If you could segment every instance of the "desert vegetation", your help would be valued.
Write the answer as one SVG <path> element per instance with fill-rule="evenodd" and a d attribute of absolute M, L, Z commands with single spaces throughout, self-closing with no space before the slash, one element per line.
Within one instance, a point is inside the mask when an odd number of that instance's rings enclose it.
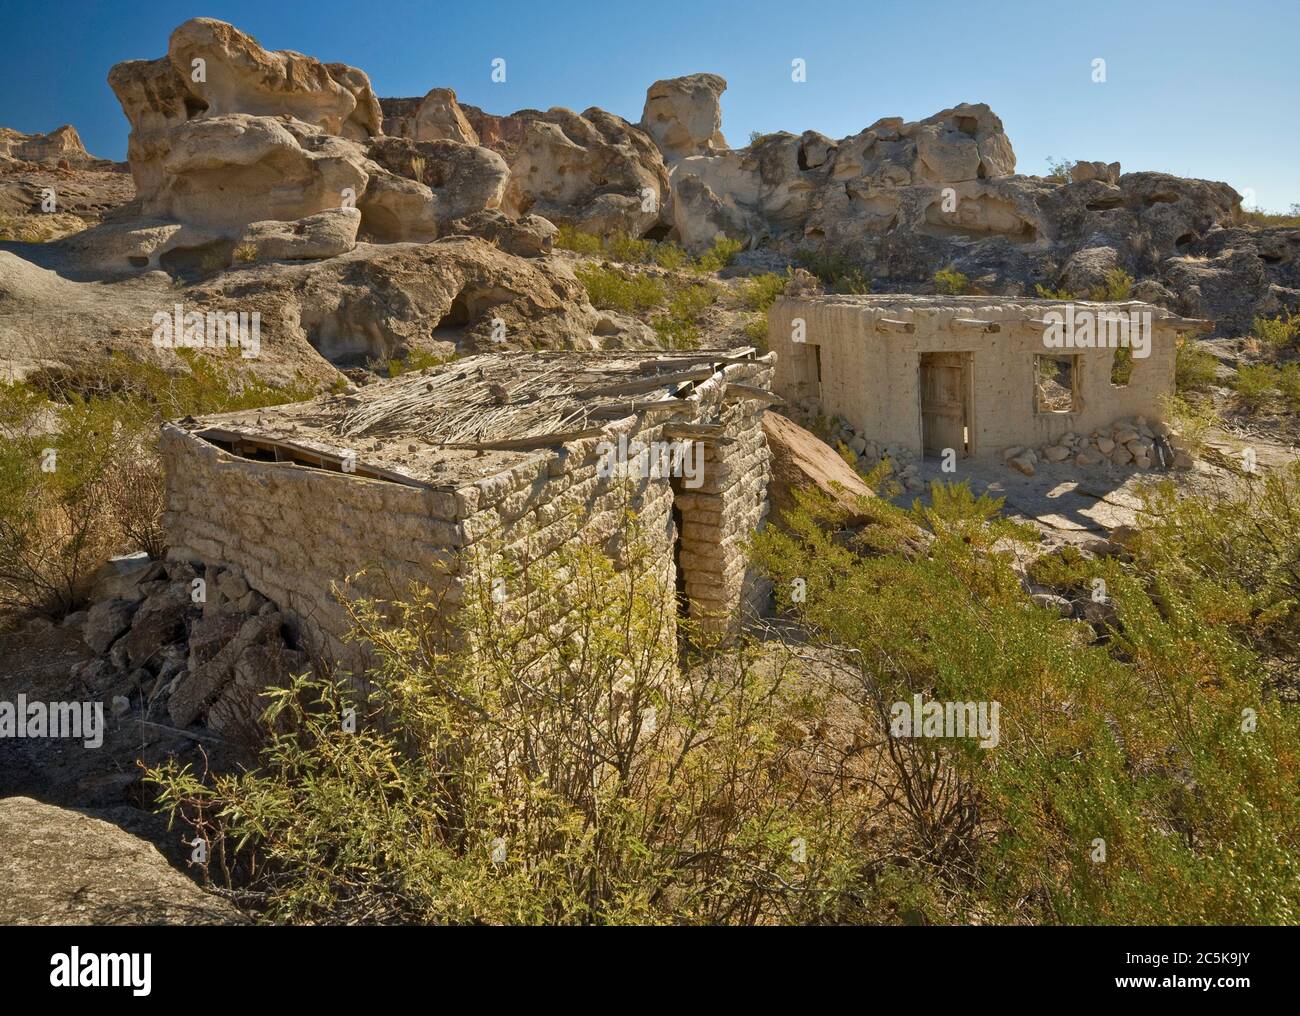
<path fill-rule="evenodd" d="M 587 548 L 528 578 L 537 609 L 506 619 L 485 589 L 468 604 L 464 645 L 447 644 L 420 589 L 404 603 L 354 605 L 357 634 L 377 646 L 376 693 L 364 700 L 319 673 L 274 693 L 267 716 L 277 731 L 257 771 L 212 779 L 175 765 L 153 772 L 164 806 L 213 845 L 208 877 L 271 920 L 571 923 L 1292 923 L 1300 906 L 1299 821 L 1291 804 L 1300 775 L 1296 719 L 1300 468 L 1253 482 L 1238 498 L 1178 497 L 1167 482 L 1145 490 L 1144 529 L 1108 558 L 1061 551 L 1034 564 L 1034 579 L 1097 607 L 1089 623 L 1028 603 L 1008 548 L 1032 535 L 999 517 L 999 504 L 959 486 L 935 486 L 929 505 L 902 509 L 875 498 L 861 506 L 872 522 L 854 534 L 843 530 L 843 509 L 812 493 L 753 548 L 773 578 L 786 621 L 765 633 L 719 643 L 699 634 L 683 660 L 657 637 L 669 597 Z M 920 695 L 927 699 L 1001 703 L 998 743 L 890 736 L 891 706 Z M 574 609 L 547 611 L 562 587 Z"/>

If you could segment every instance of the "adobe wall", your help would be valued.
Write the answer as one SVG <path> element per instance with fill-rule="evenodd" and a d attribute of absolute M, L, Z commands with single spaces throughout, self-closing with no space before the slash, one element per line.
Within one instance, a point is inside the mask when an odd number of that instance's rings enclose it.
<path fill-rule="evenodd" d="M 970 352 L 974 401 L 972 415 L 973 454 L 993 457 L 1009 446 L 1051 444 L 1067 433 L 1104 428 L 1120 417 L 1139 416 L 1160 419 L 1159 396 L 1173 390 L 1176 334 L 1172 326 L 1153 319 L 1150 357 L 1136 360 L 1128 386 L 1111 385 L 1112 348 L 1050 350 L 1043 344 L 1043 325 L 1030 323 L 1046 308 L 1014 303 L 927 308 L 903 312 L 900 307 L 857 304 L 846 298 L 780 298 L 769 313 L 769 346 L 778 355 L 773 389 L 794 404 L 813 395 L 813 346 L 820 349 L 821 371 L 820 400 L 825 416 L 842 415 L 857 432 L 883 445 L 896 445 L 920 456 L 922 449 L 919 378 L 920 354 L 932 352 Z M 1035 411 L 1035 354 L 1078 354 L 1078 411 L 1068 413 L 1042 413 Z M 984 333 L 948 324 L 957 315 L 999 322 L 1000 332 Z M 914 333 L 874 329 L 875 318 L 904 318 L 914 324 Z M 806 342 L 792 342 L 792 322 L 799 317 L 805 322 Z"/>
<path fill-rule="evenodd" d="M 358 647 L 341 641 L 350 620 L 331 590 L 364 569 L 366 574 L 349 585 L 354 596 L 404 597 L 413 581 L 429 585 L 453 608 L 465 600 L 469 566 L 489 569 L 500 554 L 519 564 L 543 562 L 571 540 L 600 546 L 620 564 L 621 549 L 616 539 L 627 510 L 636 512 L 653 568 L 670 598 L 676 596 L 674 493 L 671 477 L 602 475 L 601 442 L 626 434 L 629 442 L 665 441 L 663 417 L 650 415 L 617 421 L 602 438 L 588 438 L 538 452 L 509 470 L 451 489 L 426 489 L 282 462 L 253 461 L 230 453 L 174 425 L 164 425 L 161 449 L 168 480 L 165 519 L 170 558 L 235 566 L 253 588 L 277 603 L 317 649 L 351 665 L 361 663 Z M 761 583 L 747 571 L 743 542 L 766 515 L 767 451 L 761 428 L 762 401 L 724 401 L 721 386 L 705 381 L 692 397 L 696 421 L 721 422 L 731 442 L 706 451 L 703 487 L 683 493 L 682 562 L 694 614 L 728 613 L 762 599 Z M 730 378 L 761 386 L 771 381 L 770 364 L 739 364 L 728 368 Z"/>

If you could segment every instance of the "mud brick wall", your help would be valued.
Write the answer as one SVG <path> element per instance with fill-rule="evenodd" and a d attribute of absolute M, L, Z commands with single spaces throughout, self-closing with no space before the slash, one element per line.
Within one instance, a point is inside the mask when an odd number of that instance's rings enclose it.
<path fill-rule="evenodd" d="M 679 478 L 673 481 L 682 524 L 679 565 L 684 578 L 691 616 L 714 624 L 730 625 L 748 613 L 761 613 L 771 587 L 749 564 L 746 545 L 752 534 L 763 526 L 769 510 L 767 490 L 770 473 L 770 453 L 760 423 L 767 404 L 755 399 L 728 399 L 723 386 L 713 379 L 698 390 L 706 415 L 722 425 L 726 441 L 706 443 L 703 484 L 691 490 Z M 737 364 L 724 371 L 725 380 L 763 388 L 771 386 L 771 364 Z"/>
<path fill-rule="evenodd" d="M 1110 384 L 1114 349 L 1048 349 L 1043 342 L 1043 325 L 1032 323 L 1047 309 L 1041 304 L 993 301 L 960 306 L 927 306 L 921 297 L 915 310 L 901 305 L 874 305 L 844 297 L 780 298 L 769 313 L 769 344 L 778 357 L 773 390 L 791 402 L 817 397 L 826 416 L 842 415 L 860 435 L 884 445 L 896 445 L 916 455 L 922 454 L 920 356 L 932 352 L 970 353 L 971 441 L 974 456 L 995 456 L 1010 446 L 1038 446 L 1055 442 L 1068 432 L 1085 433 L 1123 417 L 1161 418 L 1160 396 L 1173 390 L 1177 330 L 1153 315 L 1150 356 L 1134 360 L 1131 379 L 1125 387 Z M 1076 411 L 1056 413 L 1038 412 L 1035 407 L 1035 359 L 1036 355 L 1077 355 L 1078 374 Z M 956 316 L 997 321 L 1000 332 L 980 333 L 948 324 Z M 875 318 L 905 319 L 915 325 L 913 334 L 875 329 Z M 793 319 L 803 318 L 807 330 L 804 343 L 791 341 Z M 818 358 L 822 381 L 816 382 Z"/>
<path fill-rule="evenodd" d="M 503 574 L 507 602 L 517 594 L 510 582 L 525 583 L 527 569 L 544 563 L 573 542 L 599 547 L 621 568 L 629 564 L 622 526 L 628 512 L 634 512 L 649 555 L 641 566 L 674 602 L 679 558 L 694 616 L 733 617 L 738 608 L 759 608 L 768 591 L 747 566 L 744 541 L 766 519 L 769 457 L 761 426 L 763 400 L 730 398 L 719 379 L 709 379 L 686 400 L 673 422 L 721 423 L 728 442 L 706 442 L 704 485 L 687 491 L 669 476 L 604 475 L 601 443 L 666 441 L 664 417 L 648 414 L 615 422 L 601 435 L 530 454 L 510 469 L 454 487 L 428 489 L 281 462 L 256 461 L 234 455 L 179 427 L 166 425 L 161 446 L 167 477 L 166 527 L 170 558 L 236 567 L 250 586 L 280 605 L 315 650 L 354 667 L 364 665 L 364 649 L 342 640 L 350 621 L 335 592 L 380 599 L 407 598 L 413 582 L 429 586 L 451 611 L 464 603 L 472 583 Z M 761 388 L 771 383 L 771 363 L 729 365 L 725 378 Z M 673 507 L 680 509 L 681 533 L 674 522 Z"/>
<path fill-rule="evenodd" d="M 467 509 L 469 497 L 282 463 L 252 461 L 229 453 L 176 427 L 166 426 L 161 445 L 167 480 L 167 505 L 164 517 L 170 558 L 231 565 L 240 570 L 250 586 L 277 603 L 296 622 L 315 650 L 339 659 L 356 658 L 357 650 L 339 639 L 349 626 L 348 615 L 331 590 L 364 569 L 365 574 L 346 587 L 355 595 L 386 597 L 409 588 L 411 581 L 422 581 L 454 603 L 460 601 L 462 578 L 457 554 L 465 539 L 459 520 Z"/>

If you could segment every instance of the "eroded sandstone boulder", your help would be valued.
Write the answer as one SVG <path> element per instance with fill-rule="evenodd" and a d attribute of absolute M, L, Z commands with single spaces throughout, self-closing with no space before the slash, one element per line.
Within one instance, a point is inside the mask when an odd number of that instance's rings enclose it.
<path fill-rule="evenodd" d="M 501 206 L 511 216 L 538 214 L 559 225 L 570 225 L 582 231 L 602 235 L 618 233 L 639 237 L 663 222 L 662 209 L 668 193 L 668 173 L 658 149 L 647 135 L 621 118 L 593 107 L 580 114 L 557 107 L 543 113 L 513 115 L 524 120 L 517 146 L 508 146 L 510 175 Z"/>
<path fill-rule="evenodd" d="M 0 877 L 0 923 L 11 925 L 179 925 L 247 923 L 243 915 L 227 902 L 208 893 L 171 866 L 152 844 L 93 814 L 44 804 L 22 796 L 0 799 Z"/>
<path fill-rule="evenodd" d="M 719 100 L 727 85 L 725 79 L 716 74 L 699 73 L 687 76 L 657 81 L 648 90 L 639 127 L 652 138 L 669 166 L 685 156 L 713 154 L 728 149 L 721 131 L 721 113 Z"/>
<path fill-rule="evenodd" d="M 422 98 L 397 98 L 380 100 L 383 111 L 383 131 L 386 135 L 419 141 L 450 140 L 477 145 L 480 139 L 458 102 L 454 91 L 449 88 L 433 88 Z"/>
<path fill-rule="evenodd" d="M 846 520 L 851 524 L 862 521 L 861 501 L 876 496 L 858 474 L 836 451 L 811 432 L 778 413 L 770 411 L 763 416 L 763 429 L 771 454 L 772 477 L 767 491 L 773 507 L 772 519 L 779 525 L 785 513 L 796 506 L 794 491 L 810 487 L 827 496 L 846 513 Z"/>
<path fill-rule="evenodd" d="M 434 239 L 454 220 L 501 206 L 510 172 L 503 158 L 489 149 L 476 144 L 447 139 L 423 141 L 386 137 L 373 140 L 368 147 L 370 157 L 396 177 L 414 182 L 428 190 L 428 211 L 405 212 L 395 209 L 385 209 L 386 215 L 376 213 L 367 224 L 367 232 L 379 239 L 388 241 Z M 432 225 L 432 235 L 422 235 L 413 224 L 426 214 Z M 375 195 L 368 192 L 363 204 L 375 205 Z"/>

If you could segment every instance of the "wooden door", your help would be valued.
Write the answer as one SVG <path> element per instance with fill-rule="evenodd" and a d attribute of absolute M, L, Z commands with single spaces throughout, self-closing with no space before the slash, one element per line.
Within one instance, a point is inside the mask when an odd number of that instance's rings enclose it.
<path fill-rule="evenodd" d="M 961 353 L 930 353 L 921 355 L 920 376 L 922 426 L 924 451 L 928 455 L 940 455 L 947 448 L 953 448 L 961 458 L 967 454 L 967 431 L 968 355 Z"/>

